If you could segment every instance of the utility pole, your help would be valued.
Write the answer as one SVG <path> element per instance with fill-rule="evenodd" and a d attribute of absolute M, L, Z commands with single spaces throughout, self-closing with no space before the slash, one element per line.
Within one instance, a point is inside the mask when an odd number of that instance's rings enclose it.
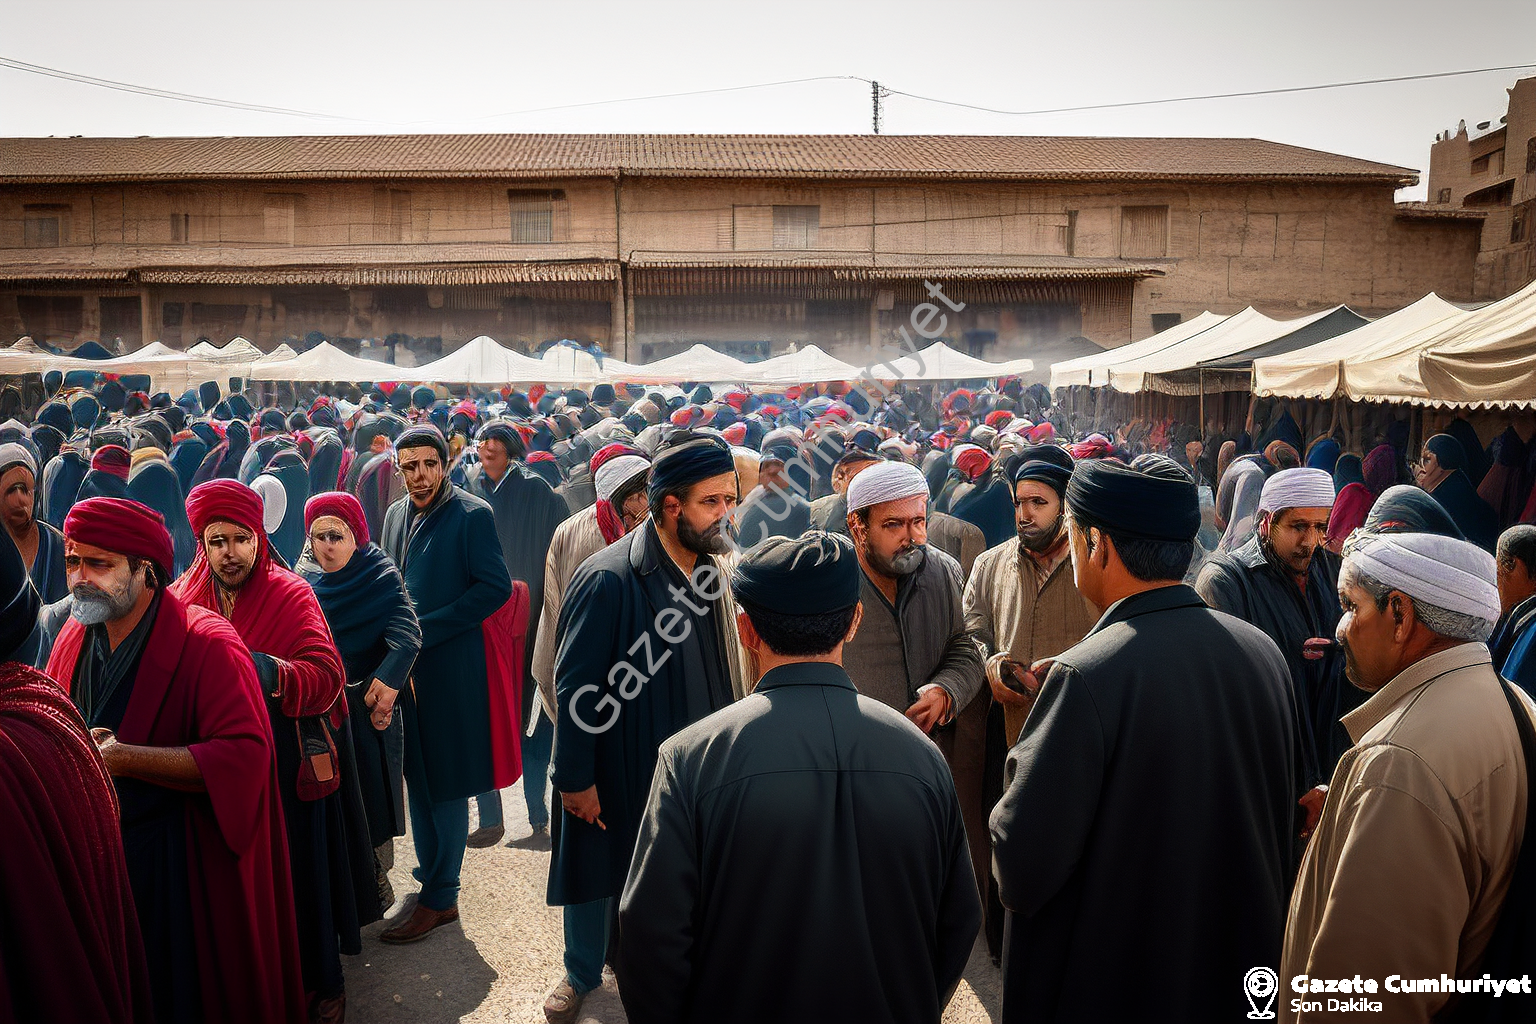
<path fill-rule="evenodd" d="M 873 133 L 879 136 L 881 129 L 881 107 L 882 91 L 878 81 L 872 81 L 871 85 L 873 109 Z"/>

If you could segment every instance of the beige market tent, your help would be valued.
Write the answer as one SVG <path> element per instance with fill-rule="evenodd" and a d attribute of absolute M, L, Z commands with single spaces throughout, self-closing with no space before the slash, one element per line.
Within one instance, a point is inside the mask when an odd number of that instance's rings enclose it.
<path fill-rule="evenodd" d="M 1396 367 L 1408 365 L 1425 344 L 1470 316 L 1470 312 L 1431 293 L 1416 302 L 1379 319 L 1319 343 L 1285 354 L 1254 360 L 1253 391 L 1261 397 L 1328 399 L 1341 395 L 1356 400 L 1378 399 L 1384 391 L 1393 391 Z"/>
<path fill-rule="evenodd" d="M 501 346 L 488 336 L 479 336 L 450 354 L 419 366 L 404 370 L 404 379 L 449 383 L 504 384 L 509 382 L 538 380 L 543 367 L 540 361 Z"/>
<path fill-rule="evenodd" d="M 1109 373 L 1109 386 L 1124 393 L 1137 393 L 1148 390 L 1180 395 L 1200 394 L 1199 365 L 1204 362 L 1224 359 L 1279 339 L 1336 313 L 1344 307 L 1334 307 L 1308 316 L 1287 320 L 1275 320 L 1249 307 L 1219 324 L 1150 356 L 1114 366 Z"/>
<path fill-rule="evenodd" d="M 257 363 L 250 368 L 250 375 L 255 379 L 277 381 L 336 381 L 369 382 L 400 379 L 400 368 L 388 363 L 358 358 L 347 353 L 325 341 L 313 348 L 286 361 Z"/>
<path fill-rule="evenodd" d="M 538 361 L 542 367 L 540 376 L 532 380 L 548 384 L 583 385 L 627 379 L 623 376 L 634 369 L 632 365 L 610 357 L 605 358 L 600 362 L 591 352 L 565 345 L 555 345 L 545 351 Z"/>
<path fill-rule="evenodd" d="M 1025 359 L 1014 360 L 1007 364 L 990 363 L 953 349 L 942 342 L 937 342 L 911 355 L 902 357 L 875 368 L 874 374 L 881 379 L 893 379 L 899 381 L 953 381 L 995 377 L 1024 371 L 1019 369 L 1004 369 L 1005 366 L 1021 367 L 1025 370 L 1033 368 L 1033 361 Z"/>
<path fill-rule="evenodd" d="M 755 384 L 777 384 L 816 383 L 832 381 L 855 381 L 863 375 L 863 369 L 829 355 L 815 345 L 808 345 L 798 351 L 747 365 L 747 382 Z"/>
<path fill-rule="evenodd" d="M 1126 363 L 1158 353 L 1227 320 L 1227 316 L 1206 311 L 1197 316 L 1142 340 L 1102 352 L 1057 363 L 1051 366 L 1050 388 L 1054 389 L 1072 386 L 1107 386 L 1109 370 L 1119 364 Z"/>
<path fill-rule="evenodd" d="M 1475 312 L 1418 354 L 1419 372 L 1429 402 L 1485 407 L 1536 407 L 1536 282 L 1513 295 Z"/>
<path fill-rule="evenodd" d="M 626 379 L 635 383 L 675 383 L 683 381 L 738 381 L 747 379 L 750 373 L 749 365 L 701 344 L 696 344 L 688 350 L 652 363 L 635 366 L 626 371 Z"/>

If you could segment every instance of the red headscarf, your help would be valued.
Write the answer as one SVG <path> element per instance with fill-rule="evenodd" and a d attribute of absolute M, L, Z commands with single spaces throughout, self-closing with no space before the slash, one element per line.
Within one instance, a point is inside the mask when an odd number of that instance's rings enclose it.
<path fill-rule="evenodd" d="M 975 480 L 985 473 L 991 466 L 991 457 L 984 449 L 974 445 L 965 445 L 953 456 L 953 464 L 971 480 Z"/>
<path fill-rule="evenodd" d="M 156 564 L 165 580 L 169 580 L 174 566 L 174 548 L 161 514 L 138 502 L 126 498 L 96 497 L 78 502 L 72 506 L 64 521 L 63 532 L 66 538 L 127 556 L 148 559 Z"/>
<path fill-rule="evenodd" d="M 370 540 L 366 517 L 358 499 L 350 493 L 339 491 L 318 493 L 309 498 L 305 506 L 305 518 L 306 530 L 311 528 L 316 520 L 323 517 L 334 517 L 345 523 L 352 533 L 358 548 L 366 547 Z"/>
<path fill-rule="evenodd" d="M 1330 549 L 1338 551 L 1349 534 L 1364 524 L 1375 499 L 1368 487 L 1360 483 L 1350 483 L 1339 491 L 1329 518 L 1325 542 Z"/>
<path fill-rule="evenodd" d="M 1056 435 L 1054 425 L 1049 422 L 1043 422 L 1029 429 L 1026 435 L 1031 443 L 1040 443 L 1054 439 Z"/>
<path fill-rule="evenodd" d="M 131 465 L 131 456 L 128 450 L 118 445 L 109 444 L 97 449 L 93 456 L 91 463 L 91 469 L 105 472 L 126 481 L 128 478 Z"/>

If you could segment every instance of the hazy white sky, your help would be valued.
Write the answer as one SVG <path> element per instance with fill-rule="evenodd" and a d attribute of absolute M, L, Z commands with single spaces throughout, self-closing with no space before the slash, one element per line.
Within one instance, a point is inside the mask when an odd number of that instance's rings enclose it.
<path fill-rule="evenodd" d="M 403 132 L 869 132 L 870 86 L 858 81 L 824 81 L 777 88 L 509 115 L 508 111 L 819 76 L 857 75 L 912 92 L 986 106 L 1022 110 L 1312 84 L 1536 62 L 1536 3 L 1531 0 L 1328 0 L 1230 0 L 959 2 L 666 3 L 630 2 L 251 2 L 93 2 L 0 0 L 0 56 L 144 86 L 344 116 L 338 121 L 231 110 L 129 94 L 0 68 L 0 136 L 262 135 Z M 1004 116 L 891 96 L 886 102 L 886 134 L 1254 136 L 1424 169 L 1435 132 L 1502 114 L 1507 86 L 1533 70 L 1279 96 L 1052 115 Z"/>

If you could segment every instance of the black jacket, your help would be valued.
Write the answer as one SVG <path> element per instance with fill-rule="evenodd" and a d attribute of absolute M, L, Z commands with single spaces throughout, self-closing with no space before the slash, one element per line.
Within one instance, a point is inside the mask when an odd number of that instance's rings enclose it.
<path fill-rule="evenodd" d="M 844 670 L 830 663 L 800 663 L 768 671 L 752 695 L 679 733 L 662 747 L 620 911 L 619 989 L 631 1024 L 702 1022 L 924 1022 L 936 1024 L 964 969 L 980 925 L 980 908 L 956 794 L 944 761 L 932 744 L 901 714 L 857 693 Z"/>
<path fill-rule="evenodd" d="M 1008 919 L 1004 950 L 1003 1022 L 1099 1021 L 1190 1022 L 1241 1020 L 1249 1009 L 1241 987 L 1245 972 L 1260 965 L 1278 969 L 1291 885 L 1294 731 L 1286 666 L 1273 641 L 1253 626 L 1205 607 L 1191 587 L 1177 585 L 1135 595 L 1113 604 L 1087 638 L 1057 658 L 1006 766 L 1007 789 L 991 818 L 995 874 Z"/>

